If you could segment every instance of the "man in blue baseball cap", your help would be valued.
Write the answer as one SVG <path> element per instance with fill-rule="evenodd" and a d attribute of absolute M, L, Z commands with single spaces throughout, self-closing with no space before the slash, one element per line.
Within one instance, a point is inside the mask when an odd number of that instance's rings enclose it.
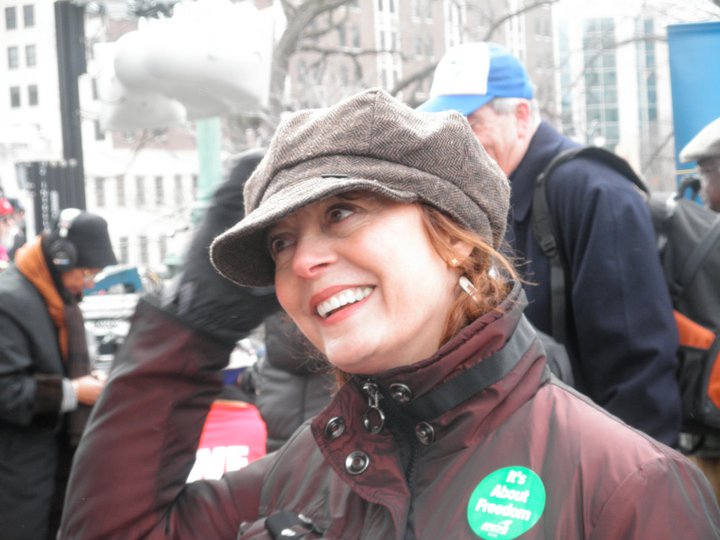
<path fill-rule="evenodd" d="M 653 228 L 645 202 L 629 180 L 598 161 L 579 156 L 556 167 L 547 179 L 547 196 L 558 246 L 564 263 L 566 324 L 564 342 L 570 356 L 577 388 L 633 426 L 670 445 L 677 444 L 681 410 L 676 371 L 677 332 L 672 315 L 672 307 L 657 253 Z M 455 110 L 466 116 L 477 139 L 511 180 L 511 206 L 506 239 L 522 262 L 518 267 L 526 280 L 529 305 L 525 314 L 542 332 L 553 334 L 550 265 L 532 231 L 533 189 L 538 176 L 558 154 L 577 145 L 541 119 L 530 79 L 521 61 L 502 46 L 492 42 L 460 44 L 448 50 L 436 69 L 429 99 L 418 110 L 433 112 Z"/>

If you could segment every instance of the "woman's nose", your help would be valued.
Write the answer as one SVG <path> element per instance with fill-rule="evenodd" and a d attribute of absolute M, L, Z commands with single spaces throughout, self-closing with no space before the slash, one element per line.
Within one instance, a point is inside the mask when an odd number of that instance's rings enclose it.
<path fill-rule="evenodd" d="M 306 234 L 299 237 L 297 241 L 293 255 L 292 266 L 293 272 L 298 276 L 307 279 L 311 279 L 318 276 L 321 272 L 337 259 L 332 240 L 326 236 L 321 234 Z"/>

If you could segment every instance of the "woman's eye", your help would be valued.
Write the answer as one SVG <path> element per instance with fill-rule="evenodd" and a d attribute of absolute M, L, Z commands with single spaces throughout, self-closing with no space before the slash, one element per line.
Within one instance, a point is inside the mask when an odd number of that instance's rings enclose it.
<path fill-rule="evenodd" d="M 327 217 L 330 222 L 339 222 L 345 219 L 354 213 L 354 209 L 346 205 L 338 206 L 340 205 L 331 207 L 327 210 Z"/>
<path fill-rule="evenodd" d="M 283 236 L 277 236 L 270 239 L 269 246 L 271 255 L 274 259 L 280 253 L 289 247 L 292 243 L 290 238 Z"/>

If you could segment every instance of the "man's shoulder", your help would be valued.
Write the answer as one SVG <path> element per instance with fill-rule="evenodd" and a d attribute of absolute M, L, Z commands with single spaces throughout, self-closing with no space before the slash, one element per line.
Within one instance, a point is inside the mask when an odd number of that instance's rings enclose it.
<path fill-rule="evenodd" d="M 556 166 L 548 179 L 548 186 L 562 186 L 566 188 L 587 189 L 632 185 L 631 181 L 626 178 L 611 165 L 602 160 L 599 154 L 591 156 L 582 153 Z M 568 151 L 581 149 L 583 146 L 560 133 L 547 123 L 542 121 L 529 149 L 527 157 L 532 163 L 536 175 L 540 175 L 560 155 Z"/>
<path fill-rule="evenodd" d="M 13 264 L 8 269 L 0 273 L 0 294 L 6 295 L 16 295 L 21 287 L 23 287 L 23 281 L 26 281 L 22 275 Z"/>
<path fill-rule="evenodd" d="M 632 180 L 608 164 L 596 158 L 581 155 L 558 165 L 548 177 L 547 182 L 548 196 L 551 205 L 560 203 L 564 200 L 571 201 L 573 205 L 591 205 L 602 204 L 602 200 L 614 204 L 621 202 L 635 208 L 644 207 L 644 199 Z"/>
<path fill-rule="evenodd" d="M 16 267 L 12 266 L 7 270 L 0 274 L 0 311 L 14 312 L 19 308 L 24 312 L 30 311 L 36 302 L 42 302 L 42 298 L 37 290 L 19 271 Z"/>

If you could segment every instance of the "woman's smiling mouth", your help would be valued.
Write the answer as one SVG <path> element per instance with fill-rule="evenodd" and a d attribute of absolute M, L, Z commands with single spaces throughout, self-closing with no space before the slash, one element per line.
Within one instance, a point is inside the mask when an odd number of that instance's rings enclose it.
<path fill-rule="evenodd" d="M 337 310 L 347 305 L 358 302 L 368 297 L 374 288 L 367 286 L 365 287 L 358 287 L 346 289 L 332 296 L 326 300 L 318 304 L 316 308 L 317 314 L 324 319 Z"/>

